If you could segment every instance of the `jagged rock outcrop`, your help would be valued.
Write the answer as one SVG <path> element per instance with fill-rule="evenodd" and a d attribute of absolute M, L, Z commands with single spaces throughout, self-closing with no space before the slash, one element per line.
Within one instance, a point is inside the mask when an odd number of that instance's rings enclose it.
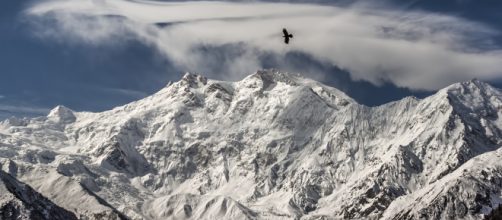
<path fill-rule="evenodd" d="M 0 219 L 7 220 L 27 219 L 66 220 L 77 219 L 77 216 L 73 213 L 60 207 L 37 192 L 29 186 L 23 183 L 18 181 L 7 173 L 0 170 Z"/>

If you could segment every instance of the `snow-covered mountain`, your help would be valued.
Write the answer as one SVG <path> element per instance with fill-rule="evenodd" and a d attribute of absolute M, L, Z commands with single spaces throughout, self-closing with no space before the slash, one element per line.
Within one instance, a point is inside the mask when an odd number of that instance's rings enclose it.
<path fill-rule="evenodd" d="M 42 213 L 41 218 L 54 219 L 58 216 L 70 216 L 83 219 L 464 219 L 497 218 L 502 209 L 502 155 L 502 91 L 476 80 L 452 85 L 422 100 L 411 97 L 376 107 L 367 107 L 359 104 L 338 90 L 299 76 L 265 69 L 236 82 L 211 81 L 200 75 L 186 74 L 180 81 L 170 84 L 150 97 L 101 113 L 75 112 L 62 106 L 54 108 L 48 116 L 28 119 L 11 118 L 0 123 L 0 217 L 17 213 L 27 219 L 32 214 Z"/>

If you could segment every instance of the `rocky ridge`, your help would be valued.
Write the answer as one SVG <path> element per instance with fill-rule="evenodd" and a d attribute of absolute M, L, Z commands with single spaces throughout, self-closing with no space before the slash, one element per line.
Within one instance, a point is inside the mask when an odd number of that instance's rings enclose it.
<path fill-rule="evenodd" d="M 502 149 L 502 91 L 477 80 L 454 84 L 425 99 L 408 98 L 376 107 L 362 106 L 338 90 L 300 76 L 272 70 L 262 70 L 237 82 L 214 81 L 197 74 L 186 74 L 180 81 L 170 84 L 155 94 L 144 99 L 100 113 L 76 112 L 61 106 L 56 107 L 47 117 L 29 118 L 11 118 L 0 123 L 0 159 L 3 175 L 25 184 L 52 203 L 80 218 L 94 219 L 305 219 L 478 219 L 491 214 L 502 202 Z M 31 208 L 16 208 L 22 213 Z"/>

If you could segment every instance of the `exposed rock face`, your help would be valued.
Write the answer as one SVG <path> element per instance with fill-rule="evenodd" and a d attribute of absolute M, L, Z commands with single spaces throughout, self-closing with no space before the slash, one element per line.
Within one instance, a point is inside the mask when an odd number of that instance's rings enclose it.
<path fill-rule="evenodd" d="M 34 190 L 29 186 L 16 180 L 16 179 L 3 171 L 0 171 L 0 219 L 8 220 L 23 219 L 48 219 L 46 220 L 55 219 L 66 220 L 77 219 L 75 214 L 58 206 Z"/>
<path fill-rule="evenodd" d="M 502 91 L 476 80 L 452 85 L 423 100 L 408 98 L 376 107 L 361 106 L 338 90 L 295 75 L 265 69 L 236 82 L 213 81 L 199 75 L 189 74 L 150 97 L 101 113 L 73 112 L 63 107 L 57 107 L 48 116 L 31 119 L 11 119 L 0 124 L 0 162 L 5 173 L 25 183 L 55 204 L 81 218 L 180 219 L 435 219 L 476 219 L 498 215 L 502 201 Z"/>

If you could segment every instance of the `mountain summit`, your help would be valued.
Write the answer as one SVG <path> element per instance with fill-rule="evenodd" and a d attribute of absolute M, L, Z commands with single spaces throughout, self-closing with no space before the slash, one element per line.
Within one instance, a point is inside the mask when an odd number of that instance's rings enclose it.
<path fill-rule="evenodd" d="M 216 81 L 194 74 L 186 74 L 180 81 L 170 84 L 155 94 L 138 101 L 100 113 L 74 112 L 62 106 L 55 108 L 48 116 L 29 119 L 10 119 L 0 123 L 0 161 L 2 173 L 0 192 L 0 215 L 29 216 L 30 210 L 51 209 L 40 218 L 51 219 L 50 214 L 91 219 L 392 219 L 474 219 L 497 216 L 502 199 L 502 92 L 478 80 L 454 84 L 422 100 L 411 97 L 376 107 L 369 107 L 359 104 L 339 90 L 300 76 L 272 70 L 261 70 L 237 82 Z M 26 193 L 12 191 L 10 185 L 28 184 L 23 190 L 43 199 L 43 203 L 26 203 Z"/>

